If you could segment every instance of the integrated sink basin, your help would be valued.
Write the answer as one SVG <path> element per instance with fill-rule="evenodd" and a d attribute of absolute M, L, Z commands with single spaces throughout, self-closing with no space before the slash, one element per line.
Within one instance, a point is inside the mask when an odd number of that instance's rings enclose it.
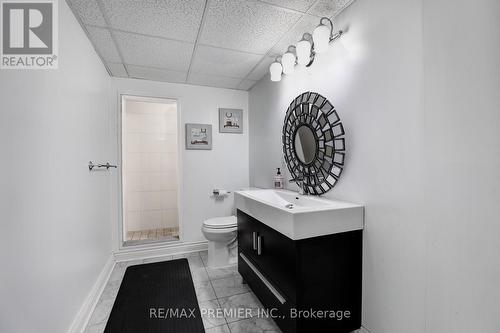
<path fill-rule="evenodd" d="M 325 199 L 319 197 L 300 195 L 295 192 L 285 190 L 263 189 L 254 189 L 235 192 L 235 207 L 293 240 L 296 240 L 363 229 L 363 222 L 364 214 L 362 205 L 342 201 Z"/>

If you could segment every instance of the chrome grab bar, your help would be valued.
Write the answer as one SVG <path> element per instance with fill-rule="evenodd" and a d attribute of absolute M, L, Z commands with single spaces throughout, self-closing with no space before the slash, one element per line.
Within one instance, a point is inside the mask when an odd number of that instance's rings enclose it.
<path fill-rule="evenodd" d="M 117 165 L 112 165 L 108 162 L 105 164 L 95 164 L 91 161 L 89 161 L 88 165 L 89 171 L 91 171 L 95 168 L 107 168 L 105 169 L 109 170 L 109 168 L 117 168 Z"/>

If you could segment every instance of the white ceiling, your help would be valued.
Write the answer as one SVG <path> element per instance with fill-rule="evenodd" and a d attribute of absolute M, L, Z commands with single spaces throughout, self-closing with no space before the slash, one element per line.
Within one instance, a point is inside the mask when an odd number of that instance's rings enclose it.
<path fill-rule="evenodd" d="M 82 0 L 67 0 L 111 75 L 118 77 L 127 77 L 151 80 L 248 90 L 259 80 L 268 73 L 269 66 L 276 56 L 285 52 L 288 46 L 299 40 L 304 32 L 311 32 L 318 25 L 320 16 L 333 18 L 355 0 Z"/>

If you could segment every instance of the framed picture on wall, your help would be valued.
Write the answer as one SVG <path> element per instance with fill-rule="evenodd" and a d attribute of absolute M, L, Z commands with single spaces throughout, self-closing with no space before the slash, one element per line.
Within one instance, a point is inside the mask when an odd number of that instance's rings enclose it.
<path fill-rule="evenodd" d="M 243 133 L 243 109 L 237 109 L 219 108 L 219 133 Z"/>
<path fill-rule="evenodd" d="M 186 124 L 186 149 L 191 150 L 212 150 L 212 125 L 208 124 Z"/>

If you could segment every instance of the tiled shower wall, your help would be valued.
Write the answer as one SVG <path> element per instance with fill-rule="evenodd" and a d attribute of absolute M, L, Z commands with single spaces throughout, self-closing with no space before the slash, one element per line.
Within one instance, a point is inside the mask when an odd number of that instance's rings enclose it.
<path fill-rule="evenodd" d="M 124 215 L 126 231 L 134 231 L 178 226 L 177 186 L 178 182 L 178 142 L 177 119 L 177 106 L 174 100 L 168 104 L 137 101 L 126 101 L 123 116 L 123 167 Z"/>

